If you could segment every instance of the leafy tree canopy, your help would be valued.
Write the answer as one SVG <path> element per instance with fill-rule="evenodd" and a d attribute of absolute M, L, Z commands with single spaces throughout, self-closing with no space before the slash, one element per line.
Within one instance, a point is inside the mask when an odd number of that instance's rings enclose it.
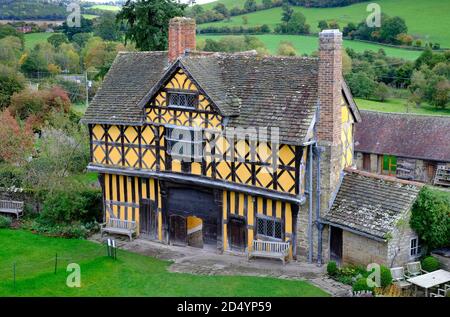
<path fill-rule="evenodd" d="M 117 21 L 125 26 L 125 44 L 129 41 L 135 43 L 137 49 L 142 50 L 163 50 L 167 49 L 168 31 L 169 20 L 174 17 L 183 15 L 186 5 L 178 3 L 174 0 L 140 0 L 134 1 L 128 0 L 117 15 Z"/>

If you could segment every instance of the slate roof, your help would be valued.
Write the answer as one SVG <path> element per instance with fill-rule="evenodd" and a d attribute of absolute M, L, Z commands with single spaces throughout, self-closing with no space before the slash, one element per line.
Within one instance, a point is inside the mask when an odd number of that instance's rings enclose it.
<path fill-rule="evenodd" d="M 142 108 L 156 91 L 164 78 L 177 66 L 183 67 L 217 107 L 222 115 L 228 118 L 227 125 L 233 127 L 279 127 L 281 142 L 288 144 L 299 144 L 303 143 L 315 113 L 318 97 L 318 59 L 301 57 L 259 57 L 254 54 L 198 53 L 191 53 L 178 59 L 176 64 L 169 65 L 167 61 L 167 52 L 135 52 L 119 54 L 104 81 L 102 86 L 88 108 L 83 119 L 84 123 L 99 123 L 139 125 L 143 121 Z M 357 107 L 352 107 L 352 113 L 357 112 Z"/>
<path fill-rule="evenodd" d="M 378 239 L 386 239 L 388 234 L 394 229 L 397 222 L 400 219 L 409 211 L 417 196 L 421 185 L 417 183 L 394 179 L 391 177 L 381 176 L 363 172 L 347 169 L 340 187 L 332 206 L 330 210 L 323 218 L 327 223 L 334 224 L 344 230 L 348 229 L 356 233 L 360 233 Z"/>
<path fill-rule="evenodd" d="M 386 154 L 419 159 L 450 162 L 450 117 L 440 116 L 431 116 L 397 113 L 385 113 L 360 110 L 362 121 L 355 125 L 355 151 L 380 154 Z"/>

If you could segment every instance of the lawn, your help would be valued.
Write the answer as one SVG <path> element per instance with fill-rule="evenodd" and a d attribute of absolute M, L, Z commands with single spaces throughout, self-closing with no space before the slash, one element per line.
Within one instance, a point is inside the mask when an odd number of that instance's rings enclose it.
<path fill-rule="evenodd" d="M 285 41 L 291 42 L 299 55 L 306 54 L 310 54 L 313 52 L 318 50 L 318 38 L 314 36 L 290 35 L 285 35 L 266 34 L 262 35 L 254 35 L 257 37 L 263 42 L 272 54 L 276 54 L 280 42 Z M 421 53 L 420 51 L 416 51 L 387 47 L 380 45 L 348 40 L 344 40 L 344 47 L 348 47 L 353 49 L 358 52 L 363 52 L 366 50 L 370 50 L 377 51 L 382 48 L 386 53 L 389 56 L 407 59 L 410 60 L 415 60 Z M 225 35 L 198 35 L 199 40 L 208 38 L 217 39 Z"/>
<path fill-rule="evenodd" d="M 25 48 L 30 49 L 34 48 L 35 45 L 44 42 L 46 42 L 49 37 L 55 34 L 59 34 L 57 33 L 52 33 L 42 32 L 40 33 L 29 33 L 24 35 L 25 41 Z"/>
<path fill-rule="evenodd" d="M 440 43 L 442 47 L 450 47 L 450 20 L 447 15 L 450 9 L 450 1 L 446 0 L 379 0 L 375 2 L 380 5 L 382 12 L 392 16 L 399 16 L 405 19 L 408 29 L 408 33 L 419 37 L 427 41 L 436 42 Z M 356 4 L 349 6 L 333 8 L 312 8 L 294 7 L 294 10 L 302 12 L 306 17 L 307 23 L 311 25 L 311 31 L 316 32 L 318 31 L 317 25 L 320 20 L 336 20 L 342 28 L 349 22 L 359 23 L 369 15 L 366 9 L 367 5 L 371 1 Z M 248 26 L 266 24 L 270 25 L 272 28 L 281 21 L 282 9 L 279 7 L 247 14 L 248 20 Z M 205 24 L 201 24 L 199 28 L 209 25 L 242 25 L 242 16 L 236 16 L 227 21 L 223 21 Z M 234 3 L 243 3 L 243 0 L 220 0 L 231 8 Z M 205 7 L 213 7 L 217 2 L 205 5 Z"/>
<path fill-rule="evenodd" d="M 423 104 L 420 108 L 414 107 L 410 107 L 408 110 L 405 105 L 406 101 L 403 99 L 393 98 L 383 102 L 355 98 L 356 103 L 359 109 L 364 110 L 371 110 L 383 112 L 388 112 L 407 113 L 407 112 L 426 115 L 445 115 L 450 116 L 450 109 L 439 109 L 433 106 L 427 104 Z"/>
<path fill-rule="evenodd" d="M 18 230 L 0 229 L 0 240 L 2 244 L 0 251 L 0 296 L 240 296 L 329 296 L 324 291 L 303 281 L 293 281 L 270 278 L 243 276 L 205 276 L 177 273 L 171 273 L 166 270 L 170 262 L 119 250 L 117 260 L 113 260 L 105 256 L 106 251 L 104 246 L 85 240 L 54 238 L 36 235 L 26 231 Z M 81 271 L 81 288 L 69 288 L 66 284 L 66 280 L 69 274 L 66 270 L 67 263 L 76 263 L 80 265 Z M 13 288 L 13 263 L 16 263 L 16 284 Z M 56 253 L 59 257 L 56 275 L 54 271 Z"/>

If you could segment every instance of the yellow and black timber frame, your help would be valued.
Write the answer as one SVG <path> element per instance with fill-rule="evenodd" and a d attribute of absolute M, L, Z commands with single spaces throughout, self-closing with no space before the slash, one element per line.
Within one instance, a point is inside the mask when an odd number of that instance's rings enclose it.
<path fill-rule="evenodd" d="M 257 67 L 249 63 L 268 66 L 272 62 L 284 72 L 299 65 L 305 70 L 297 76 L 301 86 L 317 77 L 317 60 L 267 58 L 261 61 L 254 56 L 236 55 L 185 54 L 167 63 L 167 53 L 163 52 L 119 54 L 104 82 L 103 86 L 87 111 L 84 120 L 90 126 L 91 162 L 87 169 L 98 172 L 103 192 L 105 221 L 111 217 L 136 221 L 139 237 L 160 241 L 164 243 L 198 246 L 213 245 L 222 251 L 247 251 L 255 239 L 290 242 L 290 257 L 297 256 L 297 232 L 307 230 L 298 226 L 299 209 L 307 200 L 306 184 L 312 184 L 312 177 L 306 181 L 307 169 L 312 171 L 312 159 L 307 159 L 315 142 L 315 120 L 317 113 L 317 92 L 306 94 L 295 88 L 289 97 L 293 98 L 292 107 L 304 106 L 298 113 L 289 113 L 289 106 L 280 109 L 280 121 L 271 125 L 273 109 L 261 114 L 261 108 L 254 108 L 245 113 L 245 92 L 232 92 L 229 83 L 210 84 L 218 70 L 207 69 L 208 65 L 219 65 L 233 69 L 243 65 L 253 72 Z M 114 96 L 117 106 L 110 106 L 102 98 L 116 88 L 115 77 L 126 76 L 125 69 L 132 73 L 148 63 L 153 62 L 153 68 L 159 68 L 145 88 L 135 100 L 134 108 L 119 103 L 118 98 L 132 99 L 133 96 Z M 351 98 L 339 87 L 342 131 L 339 170 L 353 164 L 353 123 L 358 120 Z M 174 145 L 173 132 L 178 129 L 193 134 L 200 131 L 202 154 L 186 159 L 172 153 Z M 256 130 L 246 131 L 242 138 L 228 132 L 243 125 L 247 130 L 254 123 Z M 312 101 L 305 105 L 297 100 L 311 96 Z M 218 96 L 218 89 L 228 89 L 224 97 Z M 267 122 L 261 123 L 257 115 L 267 117 Z M 212 72 L 206 78 L 202 79 L 202 72 Z M 275 138 L 260 137 L 274 134 L 279 137 Z M 233 81 L 233 89 L 240 90 Z M 156 57 L 166 62 L 155 62 Z M 228 98 L 235 93 L 239 98 Z M 272 77 L 270 69 L 265 76 Z M 125 89 L 125 95 L 134 93 Z M 260 85 L 277 85 L 266 82 Z M 246 76 L 240 73 L 239 80 Z M 233 101 L 225 102 L 226 97 Z M 130 119 L 134 115 L 137 119 Z"/>

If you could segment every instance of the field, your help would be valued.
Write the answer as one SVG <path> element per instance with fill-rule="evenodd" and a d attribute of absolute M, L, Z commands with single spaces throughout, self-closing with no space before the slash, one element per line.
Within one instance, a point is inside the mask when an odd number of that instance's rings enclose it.
<path fill-rule="evenodd" d="M 86 19 L 90 20 L 94 19 L 98 17 L 97 15 L 89 14 L 82 14 L 82 16 Z"/>
<path fill-rule="evenodd" d="M 376 2 L 381 6 L 381 11 L 391 16 L 399 16 L 405 19 L 408 29 L 408 33 L 418 36 L 426 41 L 436 42 L 440 43 L 442 47 L 450 47 L 450 20 L 447 13 L 450 9 L 450 1 L 436 0 L 380 0 Z M 340 24 L 341 28 L 349 22 L 360 22 L 367 17 L 366 7 L 369 2 L 364 2 L 345 7 L 331 8 L 313 8 L 293 7 L 297 11 L 301 11 L 306 17 L 307 23 L 311 25 L 311 31 L 318 32 L 317 25 L 319 20 L 335 20 Z M 248 26 L 266 24 L 270 25 L 272 28 L 280 22 L 282 10 L 281 8 L 272 8 L 272 9 L 246 14 L 248 18 Z M 242 25 L 242 16 L 236 16 L 227 21 L 222 21 L 213 23 L 201 24 L 199 28 L 209 25 Z M 222 2 L 230 8 L 237 4 L 243 4 L 244 0 L 222 0 L 207 4 L 206 3 L 205 8 L 212 8 L 217 2 Z"/>
<path fill-rule="evenodd" d="M 94 9 L 108 11 L 119 11 L 120 9 L 120 7 L 119 6 L 109 5 L 93 5 L 95 6 L 91 6 L 90 9 Z"/>
<path fill-rule="evenodd" d="M 420 108 L 412 107 L 411 106 L 408 110 L 405 105 L 406 101 L 404 99 L 400 99 L 392 98 L 394 99 L 389 99 L 385 102 L 381 102 L 356 98 L 355 97 L 355 102 L 360 110 L 371 110 L 383 112 L 390 112 L 407 113 L 407 112 L 426 115 L 445 115 L 450 116 L 450 109 L 439 109 L 433 106 L 426 104 L 422 105 Z"/>
<path fill-rule="evenodd" d="M 30 34 L 25 34 L 25 48 L 30 49 L 32 49 L 35 45 L 39 43 L 46 42 L 49 37 L 54 34 L 58 34 L 56 33 L 28 33 Z"/>
<path fill-rule="evenodd" d="M 310 54 L 313 52 L 318 50 L 318 38 L 313 36 L 291 35 L 283 35 L 265 34 L 263 35 L 254 35 L 257 37 L 263 42 L 272 54 L 276 54 L 280 42 L 285 41 L 291 42 L 296 49 L 298 55 L 306 54 Z M 422 53 L 419 51 L 414 51 L 395 48 L 387 47 L 375 44 L 359 42 L 358 41 L 344 40 L 344 46 L 352 48 L 358 52 L 362 52 L 366 50 L 378 51 L 381 47 L 385 51 L 388 56 L 396 57 L 410 60 L 414 60 Z M 204 39 L 208 38 L 217 39 L 221 37 L 221 35 L 198 35 L 199 39 L 203 38 Z"/>
<path fill-rule="evenodd" d="M 45 237 L 20 230 L 0 229 L 0 240 L 2 244 L 0 251 L 0 296 L 213 296 L 217 297 L 228 296 L 238 297 L 247 296 L 329 296 L 324 291 L 303 281 L 293 281 L 270 278 L 243 276 L 205 276 L 175 273 L 171 273 L 166 270 L 170 262 L 119 250 L 116 261 L 105 256 L 106 251 L 104 246 L 84 240 Z M 68 263 L 76 263 L 80 265 L 81 273 L 81 288 L 70 288 L 65 284 L 69 274 L 65 271 Z M 16 282 L 14 288 L 13 275 L 13 263 L 16 263 Z M 55 274 L 55 263 L 57 263 L 57 269 Z M 56 254 L 59 260 L 55 262 Z"/>

